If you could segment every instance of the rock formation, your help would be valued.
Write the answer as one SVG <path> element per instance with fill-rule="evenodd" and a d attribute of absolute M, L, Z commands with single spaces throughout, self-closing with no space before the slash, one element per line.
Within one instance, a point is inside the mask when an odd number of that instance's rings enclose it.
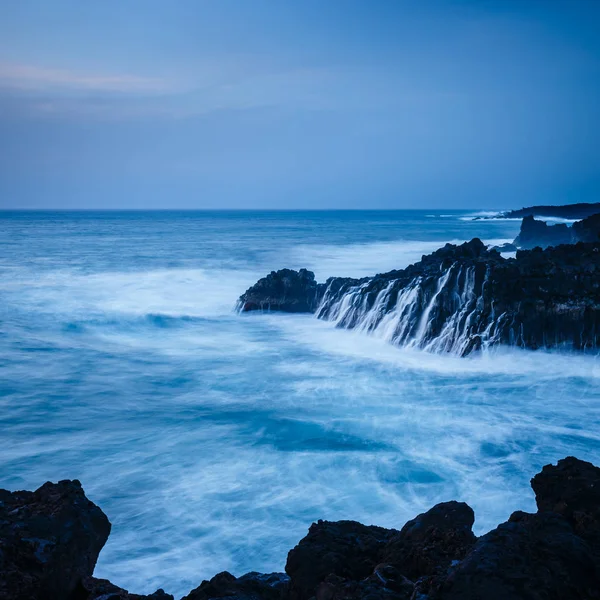
<path fill-rule="evenodd" d="M 290 313 L 312 312 L 316 309 L 318 302 L 318 287 L 313 273 L 305 269 L 298 271 L 283 269 L 276 272 L 274 271 L 258 281 L 255 285 L 248 289 L 240 299 L 240 310 L 245 311 L 258 310 L 292 312 Z"/>
<path fill-rule="evenodd" d="M 529 249 L 539 247 L 557 246 L 563 244 L 572 244 L 580 242 L 600 242 L 600 214 L 595 214 L 575 223 L 570 227 L 565 224 L 548 225 L 546 222 L 538 220 L 531 216 L 525 217 L 522 222 L 519 235 L 514 241 L 515 245 L 523 249 Z"/>
<path fill-rule="evenodd" d="M 313 523 L 305 537 L 289 552 L 285 573 L 262 574 L 253 572 L 237 578 L 224 571 L 190 592 L 183 600 L 205 600 L 223 598 L 231 600 L 598 600 L 600 596 L 600 468 L 569 456 L 554 465 L 547 465 L 532 480 L 538 511 L 532 514 L 516 511 L 500 526 L 477 539 L 471 530 L 475 517 L 469 505 L 454 501 L 442 503 L 405 524 L 399 531 L 347 521 Z M 0 600 L 169 600 L 173 597 L 160 590 L 149 596 L 131 594 L 106 581 L 91 577 L 98 554 L 109 534 L 110 524 L 100 509 L 86 498 L 78 481 L 62 481 L 57 484 L 47 483 L 35 492 L 0 492 Z"/>
<path fill-rule="evenodd" d="M 578 203 L 558 206 L 546 205 L 540 205 L 513 210 L 501 213 L 497 217 L 506 218 L 522 218 L 530 216 L 547 217 L 569 219 L 583 219 L 592 215 L 600 213 L 600 203 Z"/>
<path fill-rule="evenodd" d="M 0 489 L 0 598 L 75 598 L 79 592 L 83 578 L 91 576 L 99 554 L 107 539 L 110 531 L 110 523 L 102 511 L 86 498 L 79 482 L 75 481 L 61 481 L 57 484 L 47 483 L 34 492 L 22 491 L 12 493 Z"/>
<path fill-rule="evenodd" d="M 514 243 L 518 248 L 526 249 L 530 249 L 538 246 L 544 248 L 550 246 L 555 246 L 572 243 L 572 229 L 568 225 L 560 223 L 553 225 L 548 225 L 545 221 L 537 220 L 532 216 L 527 216 L 523 218 L 519 235 L 515 238 Z"/>
<path fill-rule="evenodd" d="M 544 347 L 565 347 L 580 350 L 600 348 L 600 243 L 565 245 L 549 248 L 518 251 L 515 259 L 505 259 L 495 250 L 490 250 L 477 238 L 459 246 L 448 244 L 407 268 L 360 279 L 330 277 L 325 284 L 315 284 L 312 272 L 286 270 L 273 273 L 260 281 L 241 296 L 239 303 L 241 312 L 264 309 L 298 312 L 299 307 L 341 327 L 364 331 L 397 345 L 421 348 L 434 352 L 449 352 L 461 355 L 496 344 L 505 344 L 534 349 Z M 271 283 L 282 279 L 291 282 L 280 297 Z"/>

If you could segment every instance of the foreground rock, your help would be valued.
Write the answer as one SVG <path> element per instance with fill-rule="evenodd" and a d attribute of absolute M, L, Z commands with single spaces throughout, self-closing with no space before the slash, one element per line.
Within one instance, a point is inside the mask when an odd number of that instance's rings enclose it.
<path fill-rule="evenodd" d="M 331 278 L 324 284 L 315 285 L 313 273 L 302 271 L 291 277 L 286 269 L 285 278 L 291 281 L 311 281 L 310 286 L 293 285 L 295 293 L 291 312 L 296 312 L 299 306 L 340 327 L 364 331 L 397 345 L 416 347 L 435 352 L 448 352 L 463 355 L 497 343 L 529 348 L 565 347 L 578 350 L 597 350 L 600 346 L 600 243 L 568 245 L 517 252 L 515 259 L 504 259 L 497 250 L 489 250 L 476 238 L 459 246 L 449 244 L 407 268 L 361 279 Z M 277 274 L 271 274 L 251 288 L 240 299 L 241 311 L 246 312 L 267 306 L 272 310 L 288 311 L 291 296 L 287 291 L 278 299 L 272 282 Z"/>
<path fill-rule="evenodd" d="M 474 513 L 468 505 L 454 501 L 441 503 L 405 524 L 400 530 L 363 525 L 355 521 L 316 522 L 288 556 L 285 573 L 263 574 L 251 572 L 238 578 L 223 571 L 190 592 L 183 600 L 206 600 L 224 598 L 231 600 L 598 600 L 600 596 L 600 468 L 570 456 L 554 465 L 548 465 L 531 480 L 538 508 L 537 513 L 514 512 L 507 522 L 477 539 L 472 532 Z M 78 481 L 64 481 L 57 484 L 47 483 L 35 492 L 10 492 L 0 489 L 0 599 L 5 600 L 169 600 L 173 597 L 160 590 L 147 597 L 126 592 L 108 581 L 93 578 L 92 572 L 99 552 L 111 527 L 103 512 L 86 498 Z"/>
<path fill-rule="evenodd" d="M 46 483 L 34 492 L 24 491 L 10 492 L 0 489 L 0 599 L 61 598 L 66 599 L 80 597 L 83 579 L 92 575 L 98 556 L 108 537 L 111 526 L 103 511 L 87 499 L 79 481 L 62 481 L 56 484 Z"/>
<path fill-rule="evenodd" d="M 237 578 L 227 572 L 222 572 L 214 577 L 209 581 L 205 581 L 181 600 L 209 600 L 213 598 L 228 598 L 232 600 L 282 600 L 288 597 L 289 577 L 282 573 L 263 574 L 252 572 Z"/>
<path fill-rule="evenodd" d="M 503 218 L 547 217 L 579 220 L 600 213 L 600 203 L 575 203 L 577 204 L 559 205 L 561 206 L 543 205 L 533 206 L 501 213 L 498 217 Z"/>
<path fill-rule="evenodd" d="M 516 511 L 508 521 L 479 539 L 465 559 L 441 574 L 432 584 L 429 596 L 431 600 L 501 600 L 516 599 L 541 600 L 598 599 L 600 591 L 600 574 L 590 549 L 583 539 L 578 537 L 565 519 L 554 513 L 528 514 Z"/>

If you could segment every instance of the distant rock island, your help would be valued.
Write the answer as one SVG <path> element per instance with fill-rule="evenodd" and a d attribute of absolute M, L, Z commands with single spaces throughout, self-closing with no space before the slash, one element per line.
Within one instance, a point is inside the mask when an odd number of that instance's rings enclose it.
<path fill-rule="evenodd" d="M 307 312 L 334 323 L 339 327 L 364 331 L 397 345 L 419 348 L 434 352 L 449 352 L 462 356 L 486 347 L 503 344 L 533 349 L 558 347 L 597 351 L 600 346 L 600 242 L 571 244 L 543 249 L 518 250 L 515 258 L 505 258 L 496 250 L 487 248 L 480 239 L 475 238 L 461 245 L 449 244 L 404 269 L 359 279 L 338 277 L 329 278 L 325 283 L 317 283 L 313 273 L 304 269 L 297 271 L 286 269 L 271 273 L 260 280 L 240 297 L 237 308 L 242 312 L 262 311 Z"/>
<path fill-rule="evenodd" d="M 577 203 L 573 204 L 555 206 L 549 205 L 541 205 L 529 207 L 508 211 L 501 213 L 495 217 L 508 218 L 541 217 L 559 218 L 573 220 L 583 219 L 592 215 L 600 213 L 600 203 Z"/>
<path fill-rule="evenodd" d="M 531 481 L 537 504 L 537 513 L 514 512 L 507 521 L 479 538 L 473 534 L 474 511 L 464 502 L 451 501 L 440 503 L 406 523 L 401 529 L 388 529 L 352 521 L 319 521 L 311 525 L 306 536 L 289 552 L 284 573 L 263 574 L 254 572 L 238 577 L 224 571 L 190 592 L 183 600 L 205 600 L 225 598 L 232 600 L 597 600 L 600 592 L 600 468 L 571 456 L 546 466 Z M 105 580 L 92 577 L 97 558 L 108 537 L 112 525 L 100 508 L 87 499 L 78 480 L 55 483 L 48 482 L 34 492 L 0 490 L 0 600 L 173 600 L 173 596 L 160 589 L 148 596 L 133 594 Z"/>

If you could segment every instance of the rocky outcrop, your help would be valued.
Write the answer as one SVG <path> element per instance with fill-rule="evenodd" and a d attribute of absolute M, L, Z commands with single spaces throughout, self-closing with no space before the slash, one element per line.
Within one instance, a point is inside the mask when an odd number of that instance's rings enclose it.
<path fill-rule="evenodd" d="M 393 565 L 411 580 L 416 581 L 423 577 L 432 576 L 441 570 L 445 570 L 455 562 L 463 559 L 477 539 L 471 530 L 475 519 L 473 509 L 463 502 L 450 501 L 439 504 L 405 524 L 400 533 L 392 538 L 385 548 L 383 554 L 383 562 Z"/>
<path fill-rule="evenodd" d="M 583 219 L 592 215 L 600 213 L 600 203 L 578 203 L 572 204 L 555 206 L 549 205 L 540 205 L 504 212 L 495 217 L 508 218 L 521 218 L 533 216 L 559 218 L 573 220 Z"/>
<path fill-rule="evenodd" d="M 572 230 L 567 224 L 562 224 L 548 225 L 545 221 L 537 220 L 532 216 L 528 216 L 523 219 L 519 234 L 514 241 L 515 246 L 524 249 L 530 249 L 538 246 L 541 247 L 555 246 L 572 243 Z"/>
<path fill-rule="evenodd" d="M 313 272 L 303 269 L 296 271 L 288 269 L 283 269 L 278 271 L 274 271 L 260 280 L 243 294 L 239 300 L 239 309 L 243 312 L 259 310 L 266 311 L 279 311 L 295 313 L 314 312 L 318 304 L 319 298 L 319 291 Z"/>
<path fill-rule="evenodd" d="M 546 222 L 538 220 L 531 216 L 525 217 L 522 222 L 519 234 L 513 244 L 523 249 L 530 249 L 538 246 L 540 247 L 557 246 L 563 244 L 574 244 L 580 242 L 600 242 L 600 213 L 576 222 L 570 227 L 565 224 L 548 225 Z"/>
<path fill-rule="evenodd" d="M 449 244 L 405 269 L 360 279 L 330 277 L 324 285 L 311 285 L 309 298 L 305 293 L 297 302 L 313 311 L 318 318 L 332 321 L 339 327 L 360 330 L 397 345 L 421 348 L 434 352 L 448 352 L 463 355 L 498 343 L 534 349 L 544 347 L 563 347 L 580 350 L 597 350 L 600 346 L 600 243 L 568 245 L 517 252 L 516 259 L 505 259 L 495 250 L 489 250 L 476 238 L 459 246 Z M 271 310 L 287 310 L 289 294 L 278 299 L 262 281 L 240 297 L 243 312 L 268 305 Z M 269 289 L 268 296 L 260 296 L 259 290 Z"/>
<path fill-rule="evenodd" d="M 307 536 L 293 549 L 289 552 L 285 571 L 291 577 L 290 600 L 300 600 L 313 597 L 318 586 L 329 576 L 335 576 L 335 588 L 343 587 L 345 581 L 359 581 L 369 577 L 380 560 L 387 545 L 398 532 L 374 526 L 368 526 L 352 521 L 342 521 L 336 522 L 321 521 L 311 526 Z"/>
<path fill-rule="evenodd" d="M 589 547 L 581 537 L 577 536 L 564 518 L 552 512 L 531 514 L 517 512 L 512 514 L 508 521 L 480 538 L 466 557 L 429 583 L 429 600 L 586 600 L 598 599 L 600 590 L 600 572 Z"/>
<path fill-rule="evenodd" d="M 46 483 L 34 492 L 24 491 L 10 492 L 0 489 L 0 600 L 26 600 L 38 598 L 56 598 L 75 599 L 81 597 L 82 580 L 92 574 L 100 551 L 107 539 L 110 531 L 110 523 L 102 511 L 86 498 L 80 483 L 76 481 L 61 481 L 56 484 Z"/>
<path fill-rule="evenodd" d="M 79 480 L 66 480 L 55 483 L 47 482 L 34 492 L 0 490 L 0 600 L 118 600 L 142 600 L 149 597 L 155 600 L 172 600 L 172 596 L 167 595 L 160 591 L 151 596 L 132 595 L 106 581 L 94 579 L 92 575 L 98 556 L 108 537 L 111 527 L 109 520 L 99 507 L 86 498 Z"/>
<path fill-rule="evenodd" d="M 289 553 L 285 573 L 249 573 L 238 578 L 224 571 L 190 592 L 183 600 L 206 600 L 224 598 L 239 600 L 599 600 L 600 596 L 600 468 L 569 456 L 554 465 L 547 465 L 531 480 L 538 508 L 537 513 L 514 512 L 507 522 L 477 539 L 472 532 L 474 513 L 468 505 L 454 501 L 442 503 L 405 524 L 400 530 L 365 525 L 351 521 L 313 523 L 307 534 Z M 0 492 L 0 600 L 168 600 L 174 598 L 161 590 L 149 596 L 134 595 L 106 581 L 91 576 L 98 554 L 109 533 L 110 524 L 100 509 L 86 498 L 78 481 L 62 481 L 57 484 L 47 483 L 35 492 Z"/>
<path fill-rule="evenodd" d="M 572 227 L 573 235 L 573 241 L 591 243 L 600 241 L 600 214 L 596 214 L 577 222 L 573 223 Z"/>

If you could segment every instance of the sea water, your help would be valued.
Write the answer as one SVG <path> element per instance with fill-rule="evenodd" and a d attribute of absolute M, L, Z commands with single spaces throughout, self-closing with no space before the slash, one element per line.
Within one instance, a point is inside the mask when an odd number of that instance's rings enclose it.
<path fill-rule="evenodd" d="M 307 267 L 323 282 L 328 276 L 365 276 L 408 265 L 447 242 L 462 242 L 476 236 L 491 244 L 514 239 L 520 222 L 475 219 L 463 210 L 375 212 L 0 212 L 0 488 L 33 490 L 47 480 L 80 479 L 88 496 L 106 512 L 113 526 L 95 573 L 139 594 L 161 587 L 179 597 L 218 572 L 283 571 L 287 552 L 304 536 L 310 523 L 318 519 L 348 519 L 395 528 L 437 502 L 453 499 L 468 502 L 476 511 L 475 533 L 484 533 L 518 509 L 536 509 L 528 479 L 544 465 L 570 454 L 600 463 L 600 363 L 596 356 L 498 349 L 468 359 L 395 347 L 361 332 L 341 330 L 310 315 L 236 314 L 233 308 L 241 292 L 273 269 Z"/>

